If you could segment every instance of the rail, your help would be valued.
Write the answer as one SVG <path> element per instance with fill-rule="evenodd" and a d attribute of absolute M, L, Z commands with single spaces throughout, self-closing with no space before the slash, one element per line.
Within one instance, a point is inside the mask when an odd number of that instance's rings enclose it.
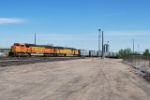
<path fill-rule="evenodd" d="M 48 62 L 63 61 L 69 60 L 82 59 L 79 57 L 32 57 L 28 58 L 30 57 L 18 58 L 7 58 L 9 57 L 1 59 L 0 60 L 0 67 L 4 67 L 8 66 L 19 65 L 29 64 L 40 63 Z"/>

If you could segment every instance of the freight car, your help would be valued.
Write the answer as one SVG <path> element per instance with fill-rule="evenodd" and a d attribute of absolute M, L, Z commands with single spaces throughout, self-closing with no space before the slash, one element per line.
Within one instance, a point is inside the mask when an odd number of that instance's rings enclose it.
<path fill-rule="evenodd" d="M 109 52 L 109 58 L 116 58 L 117 57 L 117 53 L 115 52 Z"/>
<path fill-rule="evenodd" d="M 79 49 L 71 48 L 57 47 L 45 45 L 40 45 L 30 44 L 24 43 L 26 44 L 20 43 L 14 43 L 13 47 L 12 45 L 11 48 L 9 55 L 12 56 L 31 56 L 33 54 L 43 54 L 45 56 L 66 56 L 68 55 L 77 56 L 79 55 L 78 50 Z"/>
<path fill-rule="evenodd" d="M 97 51 L 93 50 L 89 50 L 89 56 L 92 57 L 97 57 L 98 55 L 97 56 Z"/>
<path fill-rule="evenodd" d="M 82 57 L 89 57 L 89 51 L 84 49 L 80 49 L 78 50 L 79 52 L 79 56 Z"/>

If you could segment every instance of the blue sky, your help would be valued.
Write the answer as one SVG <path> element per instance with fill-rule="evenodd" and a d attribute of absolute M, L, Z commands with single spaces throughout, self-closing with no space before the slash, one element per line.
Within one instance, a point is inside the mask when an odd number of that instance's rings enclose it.
<path fill-rule="evenodd" d="M 52 44 L 55 46 L 62 46 L 73 47 L 83 49 L 94 50 L 98 50 L 98 29 L 101 29 L 104 33 L 104 43 L 107 43 L 109 40 L 110 50 L 116 52 L 121 49 L 128 48 L 132 48 L 132 39 L 134 39 L 135 44 L 135 51 L 138 51 L 138 43 L 139 45 L 139 51 L 142 52 L 147 48 L 150 49 L 149 43 L 150 39 L 150 5 L 150 0 L 0 0 L 0 47 L 10 47 L 13 43 L 17 42 L 26 43 L 34 43 L 34 32 L 37 36 L 37 44 Z"/>

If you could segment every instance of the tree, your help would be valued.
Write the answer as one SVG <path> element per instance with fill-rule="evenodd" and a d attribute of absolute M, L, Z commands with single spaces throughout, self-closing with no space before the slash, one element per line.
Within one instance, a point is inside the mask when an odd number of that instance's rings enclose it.
<path fill-rule="evenodd" d="M 118 58 L 122 58 L 127 55 L 132 54 L 132 50 L 129 48 L 125 48 L 127 49 L 123 49 L 119 50 L 118 54 L 117 55 Z"/>
<path fill-rule="evenodd" d="M 124 55 L 127 55 L 132 54 L 132 50 L 130 48 L 126 48 L 125 50 L 124 48 Z"/>
<path fill-rule="evenodd" d="M 149 49 L 145 49 L 144 55 L 149 55 Z"/>
<path fill-rule="evenodd" d="M 120 50 L 119 51 L 119 52 L 117 56 L 119 57 L 117 58 L 122 58 L 124 55 L 124 50 L 122 49 Z"/>

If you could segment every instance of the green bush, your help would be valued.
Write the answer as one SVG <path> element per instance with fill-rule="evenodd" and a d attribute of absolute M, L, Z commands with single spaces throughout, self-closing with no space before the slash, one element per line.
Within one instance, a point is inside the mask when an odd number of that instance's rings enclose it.
<path fill-rule="evenodd" d="M 123 49 L 119 50 L 118 54 L 117 55 L 118 58 L 122 58 L 127 55 L 132 54 L 132 50 L 129 48 L 125 48 L 127 49 Z"/>
<path fill-rule="evenodd" d="M 150 54 L 149 51 L 149 49 L 145 49 L 144 55 L 146 55 L 146 56 Z"/>

